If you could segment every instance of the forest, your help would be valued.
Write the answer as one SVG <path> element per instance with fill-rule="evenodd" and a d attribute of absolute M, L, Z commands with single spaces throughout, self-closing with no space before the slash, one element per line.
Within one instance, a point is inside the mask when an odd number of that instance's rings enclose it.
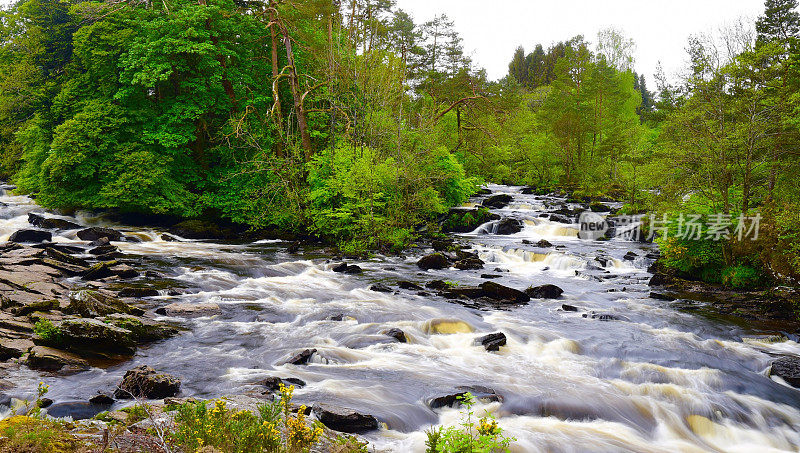
<path fill-rule="evenodd" d="M 721 216 L 732 224 L 741 216 L 760 216 L 761 228 L 758 240 L 686 240 L 665 234 L 659 239 L 665 264 L 678 272 L 735 287 L 756 286 L 770 280 L 792 281 L 800 275 L 800 147 L 800 21 L 795 0 L 768 0 L 756 23 L 741 22 L 714 34 L 697 34 L 686 43 L 690 64 L 678 80 L 659 71 L 656 86 L 648 89 L 645 75 L 636 73 L 633 42 L 618 29 L 608 28 L 594 37 L 577 36 L 547 47 L 509 49 L 509 75 L 494 82 L 468 57 L 453 23 L 445 14 L 420 24 L 389 0 L 237 0 L 107 1 L 21 0 L 3 11 L 0 32 L 0 178 L 15 182 L 19 193 L 34 195 L 40 205 L 70 212 L 85 209 L 184 219 L 219 219 L 261 230 L 267 229 L 313 236 L 338 245 L 344 252 L 400 251 L 423 234 L 437 234 L 436 218 L 469 198 L 486 182 L 529 186 L 539 192 L 565 191 L 573 198 L 624 200 L 624 213 Z"/>

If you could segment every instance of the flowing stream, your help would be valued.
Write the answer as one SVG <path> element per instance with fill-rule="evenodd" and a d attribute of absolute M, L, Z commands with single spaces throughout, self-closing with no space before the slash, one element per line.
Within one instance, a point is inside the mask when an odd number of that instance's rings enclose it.
<path fill-rule="evenodd" d="M 146 364 L 181 378 L 183 396 L 211 397 L 260 391 L 256 382 L 268 376 L 295 377 L 309 384 L 295 392 L 298 402 L 326 401 L 377 416 L 386 427 L 365 436 L 378 451 L 424 452 L 425 430 L 432 425 L 458 423 L 457 409 L 429 409 L 427 399 L 452 393 L 457 387 L 476 385 L 493 388 L 504 401 L 478 405 L 477 411 L 492 410 L 507 435 L 515 437 L 513 452 L 660 451 L 797 451 L 800 446 L 800 392 L 766 375 L 771 360 L 779 353 L 800 355 L 800 345 L 791 341 L 775 343 L 750 339 L 759 333 L 729 321 L 677 309 L 674 303 L 649 298 L 647 255 L 654 246 L 619 240 L 596 242 L 577 239 L 577 227 L 543 220 L 539 215 L 564 204 L 564 199 L 521 194 L 518 187 L 489 186 L 494 193 L 509 193 L 515 198 L 509 206 L 492 212 L 524 221 L 524 230 L 511 236 L 493 235 L 491 223 L 461 236 L 487 264 L 483 270 L 420 270 L 414 263 L 430 249 L 411 252 L 402 258 L 379 256 L 369 260 L 349 262 L 365 269 L 361 275 L 339 275 L 323 253 L 308 246 L 297 254 L 287 253 L 287 243 L 268 241 L 246 244 L 220 244 L 204 241 L 164 242 L 159 231 L 115 225 L 88 215 L 77 215 L 79 224 L 112 226 L 144 240 L 140 243 L 114 243 L 132 257 L 148 257 L 146 266 L 180 282 L 186 293 L 177 296 L 161 295 L 159 303 L 217 303 L 222 314 L 183 320 L 188 330 L 173 338 L 140 349 L 131 361 L 66 377 L 42 376 L 24 367 L 10 377 L 22 388 L 33 389 L 41 378 L 52 387 L 48 396 L 57 402 L 85 401 L 99 390 L 111 390 L 132 366 Z M 396 288 L 396 281 L 407 280 L 420 284 L 437 279 L 470 286 L 483 282 L 482 274 L 500 275 L 493 281 L 518 289 L 550 283 L 565 289 L 561 300 L 537 300 L 509 310 L 475 310 L 446 300 L 431 292 L 397 290 L 396 294 L 370 291 L 369 287 L 378 282 Z M 27 212 L 42 211 L 27 197 L 0 195 L 0 243 L 17 229 L 28 228 Z M 509 343 L 498 352 L 486 352 L 474 339 L 492 332 L 505 332 Z M 306 366 L 280 365 L 293 354 L 309 347 L 318 351 Z M 390 327 L 404 330 L 409 342 L 400 344 L 381 333 Z M 459 321 L 449 325 L 454 334 L 437 333 L 436 324 L 443 320 Z M 72 231 L 53 237 L 57 242 L 78 242 Z M 592 313 L 616 315 L 618 321 L 593 320 Z M 544 238 L 556 247 L 543 249 L 533 245 Z M 562 303 L 580 308 L 579 312 L 563 311 Z M 633 261 L 622 259 L 631 250 L 639 256 Z"/>

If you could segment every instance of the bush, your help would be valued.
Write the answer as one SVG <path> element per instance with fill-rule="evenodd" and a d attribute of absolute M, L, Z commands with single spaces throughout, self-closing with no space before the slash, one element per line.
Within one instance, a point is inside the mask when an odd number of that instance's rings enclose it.
<path fill-rule="evenodd" d="M 63 336 L 61 330 L 50 321 L 46 319 L 39 319 L 34 326 L 34 333 L 40 337 L 46 343 L 53 346 L 59 346 L 63 341 Z"/>
<path fill-rule="evenodd" d="M 484 453 L 507 452 L 509 444 L 516 439 L 504 437 L 502 431 L 494 417 L 488 413 L 476 419 L 473 409 L 476 399 L 468 393 L 459 398 L 465 410 L 462 414 L 462 421 L 459 427 L 434 428 L 428 431 L 426 444 L 427 448 L 426 453 Z"/>
<path fill-rule="evenodd" d="M 304 416 L 305 406 L 301 407 L 296 414 L 292 414 L 291 403 L 294 388 L 281 385 L 279 400 L 258 406 L 258 415 L 248 411 L 239 411 L 228 409 L 224 400 L 216 400 L 210 410 L 207 402 L 188 403 L 178 407 L 175 419 L 176 426 L 170 437 L 172 442 L 186 451 L 196 451 L 209 445 L 225 453 L 266 452 L 283 453 L 305 452 L 321 439 L 323 431 L 319 422 L 309 426 Z"/>
<path fill-rule="evenodd" d="M 734 266 L 726 267 L 722 272 L 722 283 L 729 288 L 742 289 L 754 288 L 760 286 L 762 279 L 761 273 L 753 267 L 745 265 Z"/>

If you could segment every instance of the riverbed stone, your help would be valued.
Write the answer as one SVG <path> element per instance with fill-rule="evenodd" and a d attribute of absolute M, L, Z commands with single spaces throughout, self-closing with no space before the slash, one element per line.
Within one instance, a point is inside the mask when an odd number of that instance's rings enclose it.
<path fill-rule="evenodd" d="M 298 365 L 305 365 L 309 362 L 311 358 L 317 351 L 316 349 L 305 349 L 305 350 L 298 352 L 288 359 L 285 363 L 289 364 Z"/>
<path fill-rule="evenodd" d="M 109 352 L 119 353 L 129 355 L 135 353 L 137 341 L 134 334 L 130 330 L 121 328 L 97 319 L 83 318 L 65 319 L 57 325 L 63 339 L 63 343 L 72 348 L 102 353 Z"/>
<path fill-rule="evenodd" d="M 173 376 L 165 373 L 160 373 L 146 365 L 141 365 L 126 372 L 123 379 L 114 393 L 114 397 L 118 399 L 144 398 L 149 399 L 160 399 L 176 396 L 180 391 L 181 381 Z"/>
<path fill-rule="evenodd" d="M 175 327 L 149 319 L 126 314 L 117 313 L 104 317 L 103 321 L 114 326 L 131 331 L 136 342 L 139 343 L 147 343 L 162 340 L 174 336 L 180 331 Z"/>
<path fill-rule="evenodd" d="M 209 303 L 173 303 L 161 308 L 157 309 L 155 313 L 168 316 L 188 318 L 213 316 L 222 313 L 219 304 L 207 302 Z"/>
<path fill-rule="evenodd" d="M 26 359 L 27 366 L 33 369 L 48 371 L 73 372 L 83 371 L 90 368 L 89 364 L 82 358 L 72 353 L 45 346 L 34 346 L 30 351 Z"/>
<path fill-rule="evenodd" d="M 95 290 L 80 290 L 69 293 L 67 304 L 63 307 L 63 311 L 68 314 L 77 314 L 83 317 L 90 318 L 109 315 L 114 313 L 135 314 L 141 314 L 142 310 L 125 303 L 110 294 Z"/>
<path fill-rule="evenodd" d="M 448 268 L 450 266 L 450 262 L 448 258 L 444 255 L 440 253 L 436 253 L 429 255 L 425 256 L 418 261 L 417 264 L 418 267 L 424 270 L 436 269 L 436 270 Z"/>
<path fill-rule="evenodd" d="M 498 235 L 510 235 L 518 233 L 523 230 L 523 224 L 519 219 L 506 218 L 497 223 L 494 233 Z"/>
<path fill-rule="evenodd" d="M 460 406 L 462 398 L 469 392 L 476 400 L 484 402 L 499 402 L 503 399 L 492 389 L 487 387 L 474 385 L 476 386 L 461 386 L 456 388 L 456 392 L 433 398 L 428 401 L 428 406 L 433 409 L 445 407 L 451 407 Z"/>
<path fill-rule="evenodd" d="M 495 282 L 488 281 L 481 284 L 480 287 L 483 290 L 484 296 L 495 300 L 513 303 L 526 303 L 530 300 L 530 296 L 519 290 L 502 285 Z"/>
<path fill-rule="evenodd" d="M 476 340 L 478 344 L 482 345 L 488 351 L 498 351 L 500 347 L 505 346 L 507 342 L 507 339 L 505 334 L 501 332 L 497 333 L 494 333 L 481 337 Z"/>
<path fill-rule="evenodd" d="M 58 218 L 46 217 L 42 215 L 34 213 L 28 213 L 28 222 L 36 227 L 46 229 L 69 230 L 73 230 L 83 228 L 76 223 L 63 219 Z"/>
<path fill-rule="evenodd" d="M 19 243 L 39 243 L 47 241 L 52 242 L 52 233 L 48 231 L 29 229 L 23 229 L 15 232 L 9 237 L 9 241 Z"/>
<path fill-rule="evenodd" d="M 509 205 L 513 200 L 513 196 L 506 194 L 497 194 L 489 197 L 481 203 L 486 207 L 500 209 L 505 207 Z"/>
<path fill-rule="evenodd" d="M 483 269 L 485 262 L 477 258 L 467 258 L 459 261 L 454 264 L 454 268 L 461 270 L 474 270 Z"/>
<path fill-rule="evenodd" d="M 391 328 L 382 332 L 382 333 L 387 336 L 394 338 L 401 343 L 407 343 L 407 338 L 404 331 L 398 328 Z"/>
<path fill-rule="evenodd" d="M 352 409 L 321 403 L 317 403 L 313 405 L 313 412 L 316 417 L 322 424 L 331 429 L 336 431 L 348 433 L 363 433 L 378 429 L 379 423 L 377 419 L 373 416 L 359 413 Z"/>
<path fill-rule="evenodd" d="M 127 298 L 139 298 L 154 297 L 160 295 L 157 289 L 149 287 L 127 287 L 118 292 L 117 295 L 118 297 Z"/>
<path fill-rule="evenodd" d="M 777 376 L 781 378 L 789 384 L 794 387 L 800 388 L 800 358 L 786 356 L 788 357 L 782 357 L 772 363 L 770 370 L 770 376 Z"/>
<path fill-rule="evenodd" d="M 524 291 L 529 296 L 534 299 L 556 299 L 560 297 L 563 293 L 563 289 L 555 285 L 549 284 L 529 288 Z"/>
<path fill-rule="evenodd" d="M 14 358 L 20 358 L 36 345 L 31 340 L 26 338 L 0 338 L 0 361 L 5 361 Z"/>
<path fill-rule="evenodd" d="M 124 235 L 120 232 L 111 228 L 95 227 L 91 227 L 78 231 L 77 234 L 78 238 L 85 241 L 96 241 L 105 238 L 109 241 L 121 241 Z"/>

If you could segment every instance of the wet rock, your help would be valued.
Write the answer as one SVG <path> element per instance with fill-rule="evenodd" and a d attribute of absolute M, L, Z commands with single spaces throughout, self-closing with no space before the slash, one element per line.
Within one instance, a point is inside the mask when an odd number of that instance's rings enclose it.
<path fill-rule="evenodd" d="M 158 309 L 157 308 L 156 313 L 161 315 L 187 318 L 198 317 L 205 317 L 221 314 L 221 309 L 219 305 L 215 303 L 174 303 Z"/>
<path fill-rule="evenodd" d="M 87 281 L 98 280 L 109 277 L 113 275 L 112 267 L 118 264 L 116 261 L 104 261 L 94 265 L 86 271 L 82 278 Z"/>
<path fill-rule="evenodd" d="M 117 246 L 109 245 L 102 245 L 91 249 L 88 253 L 97 256 L 102 256 L 112 254 L 120 251 Z"/>
<path fill-rule="evenodd" d="M 393 289 L 390 287 L 384 284 L 380 283 L 376 283 L 376 284 L 371 285 L 369 289 L 372 291 L 386 293 L 392 293 Z"/>
<path fill-rule="evenodd" d="M 494 234 L 501 235 L 510 235 L 518 233 L 523 230 L 523 224 L 520 220 L 516 219 L 509 218 L 505 218 L 498 223 L 494 232 Z"/>
<path fill-rule="evenodd" d="M 162 340 L 173 336 L 178 333 L 178 329 L 172 326 L 145 318 L 124 314 L 113 314 L 103 318 L 103 322 L 131 331 L 136 343 L 147 343 Z"/>
<path fill-rule="evenodd" d="M 33 369 L 45 371 L 77 372 L 87 370 L 90 368 L 89 364 L 82 358 L 74 354 L 64 351 L 44 346 L 34 346 L 30 351 L 26 359 L 26 365 Z"/>
<path fill-rule="evenodd" d="M 116 230 L 109 228 L 95 227 L 91 227 L 78 231 L 77 234 L 78 238 L 84 241 L 96 241 L 105 238 L 109 241 L 121 241 L 123 237 L 122 233 Z"/>
<path fill-rule="evenodd" d="M 445 215 L 440 220 L 442 227 L 442 231 L 446 232 L 465 233 L 472 232 L 483 224 L 492 220 L 499 220 L 500 216 L 489 212 L 487 208 L 481 208 L 472 210 L 468 210 L 453 208 Z"/>
<path fill-rule="evenodd" d="M 281 384 L 286 387 L 295 386 L 296 388 L 303 387 L 307 384 L 300 379 L 294 378 L 285 378 L 285 379 L 273 376 L 270 376 L 259 382 L 258 381 L 258 385 L 264 386 L 271 392 L 279 392 Z"/>
<path fill-rule="evenodd" d="M 611 314 L 607 313 L 592 313 L 590 314 L 583 314 L 583 318 L 589 318 L 598 320 L 603 321 L 630 321 L 628 318 L 620 315 Z"/>
<path fill-rule="evenodd" d="M 477 343 L 483 345 L 487 351 L 498 351 L 500 347 L 505 346 L 507 341 L 505 334 L 501 333 L 494 333 L 481 337 L 477 339 Z"/>
<path fill-rule="evenodd" d="M 142 287 L 128 287 L 123 289 L 117 293 L 118 297 L 128 298 L 126 297 L 135 298 L 139 298 L 154 297 L 159 295 L 159 291 L 154 288 Z"/>
<path fill-rule="evenodd" d="M 420 259 L 417 263 L 418 267 L 424 270 L 437 269 L 437 270 L 442 269 L 448 268 L 450 266 L 450 262 L 448 258 L 444 255 L 440 253 L 433 253 L 435 254 L 428 255 Z"/>
<path fill-rule="evenodd" d="M 435 239 L 431 241 L 431 245 L 434 250 L 438 252 L 445 252 L 451 250 L 455 245 L 453 240 L 449 238 L 445 239 Z"/>
<path fill-rule="evenodd" d="M 76 319 L 66 319 L 57 324 L 63 343 L 73 349 L 103 353 L 110 352 L 131 355 L 136 351 L 136 339 L 133 333 L 129 330 L 105 323 L 97 319 L 80 318 Z"/>
<path fill-rule="evenodd" d="M 137 270 L 126 264 L 118 264 L 111 267 L 110 270 L 112 274 L 122 279 L 131 279 L 139 277 L 140 274 Z"/>
<path fill-rule="evenodd" d="M 363 272 L 363 270 L 360 266 L 354 265 L 349 265 L 346 263 L 342 263 L 335 266 L 330 270 L 337 273 L 354 274 L 359 274 Z"/>
<path fill-rule="evenodd" d="M 398 287 L 405 290 L 423 290 L 423 288 L 417 284 L 409 281 L 399 281 L 398 283 Z"/>
<path fill-rule="evenodd" d="M 455 319 L 436 319 L 426 322 L 424 329 L 425 333 L 430 334 L 446 334 L 469 333 L 473 332 L 474 328 L 466 322 Z"/>
<path fill-rule="evenodd" d="M 649 295 L 649 297 L 653 299 L 666 301 L 671 302 L 676 300 L 676 298 L 670 295 L 651 291 Z"/>
<path fill-rule="evenodd" d="M 493 192 L 489 189 L 485 188 L 481 188 L 477 190 L 477 192 L 472 196 L 485 196 L 493 194 L 491 193 Z"/>
<path fill-rule="evenodd" d="M 426 288 L 436 290 L 444 290 L 449 288 L 450 286 L 445 281 L 441 280 L 434 280 L 426 284 Z"/>
<path fill-rule="evenodd" d="M 72 256 L 57 249 L 53 247 L 49 247 L 45 249 L 45 254 L 52 259 L 60 262 L 69 264 L 77 266 L 84 268 L 88 270 L 89 264 L 86 260 Z"/>
<path fill-rule="evenodd" d="M 398 328 L 392 328 L 383 332 L 384 335 L 394 338 L 401 343 L 406 343 L 407 339 L 404 331 Z"/>
<path fill-rule="evenodd" d="M 75 420 L 87 420 L 92 418 L 105 409 L 104 407 L 81 401 L 77 401 L 73 402 L 64 402 L 55 404 L 47 409 L 47 414 L 52 417 L 61 418 L 69 417 Z"/>
<path fill-rule="evenodd" d="M 26 229 L 15 231 L 9 238 L 9 242 L 22 243 L 39 243 L 47 241 L 52 241 L 52 234 L 48 231 Z"/>
<path fill-rule="evenodd" d="M 73 222 L 57 218 L 50 218 L 34 213 L 28 213 L 28 222 L 34 226 L 45 229 L 71 230 L 83 228 L 81 226 Z"/>
<path fill-rule="evenodd" d="M 460 270 L 474 270 L 483 269 L 485 262 L 477 258 L 466 258 L 468 259 L 463 259 L 455 263 L 454 267 Z"/>
<path fill-rule="evenodd" d="M 179 240 L 178 238 L 172 235 L 165 233 L 160 236 L 160 237 L 163 241 L 168 242 L 178 242 Z"/>
<path fill-rule="evenodd" d="M 543 248 L 550 248 L 553 246 L 549 241 L 543 239 L 534 244 L 538 247 Z"/>
<path fill-rule="evenodd" d="M 631 251 L 629 251 L 624 255 L 623 259 L 629 261 L 634 261 L 638 256 L 635 252 Z"/>
<path fill-rule="evenodd" d="M 317 351 L 316 349 L 305 349 L 289 358 L 285 363 L 289 364 L 298 365 L 305 365 L 309 362 L 311 358 Z"/>
<path fill-rule="evenodd" d="M 793 387 L 800 388 L 800 358 L 786 356 L 788 357 L 782 357 L 772 363 L 770 370 L 770 376 L 777 376 L 781 378 Z"/>
<path fill-rule="evenodd" d="M 525 303 L 529 301 L 530 297 L 522 291 L 502 285 L 489 281 L 491 282 L 485 282 L 480 285 L 484 296 L 496 300 L 517 303 Z"/>
<path fill-rule="evenodd" d="M 77 314 L 86 318 L 91 318 L 118 313 L 131 314 L 138 315 L 142 314 L 142 310 L 131 306 L 112 296 L 96 290 L 80 290 L 69 293 L 67 305 L 63 307 L 64 313 L 71 314 Z"/>
<path fill-rule="evenodd" d="M 5 361 L 14 358 L 19 358 L 28 352 L 31 348 L 35 346 L 33 342 L 26 338 L 0 338 L 0 361 Z"/>
<path fill-rule="evenodd" d="M 180 392 L 181 381 L 169 374 L 159 373 L 149 366 L 143 365 L 127 371 L 117 389 L 114 393 L 114 397 L 118 399 L 144 398 L 149 399 L 161 399 L 175 396 Z"/>
<path fill-rule="evenodd" d="M 374 416 L 361 414 L 351 409 L 320 403 L 316 403 L 313 407 L 313 412 L 316 417 L 322 424 L 331 429 L 336 431 L 348 433 L 362 433 L 378 429 L 379 425 L 378 421 Z"/>
<path fill-rule="evenodd" d="M 491 208 L 499 209 L 503 208 L 507 206 L 513 201 L 513 196 L 506 194 L 500 194 L 491 196 L 482 202 L 483 206 Z"/>
<path fill-rule="evenodd" d="M 556 299 L 560 297 L 563 293 L 563 289 L 555 285 L 548 284 L 526 289 L 525 292 L 527 295 L 534 299 Z"/>
<path fill-rule="evenodd" d="M 490 280 L 493 279 L 501 278 L 501 276 L 500 275 L 490 274 L 481 274 L 481 278 L 484 279 Z"/>
<path fill-rule="evenodd" d="M 594 203 L 590 205 L 590 210 L 593 212 L 611 212 L 612 208 L 604 204 L 600 203 Z"/>
<path fill-rule="evenodd" d="M 90 268 L 85 266 L 70 264 L 69 263 L 48 258 L 43 258 L 38 261 L 44 265 L 54 269 L 60 272 L 61 274 L 72 277 L 73 276 L 78 276 L 85 275 Z"/>
<path fill-rule="evenodd" d="M 189 239 L 234 239 L 237 235 L 233 230 L 222 227 L 212 222 L 197 219 L 195 220 L 186 220 L 175 225 L 169 229 L 170 233 L 179 237 Z"/>
<path fill-rule="evenodd" d="M 433 398 L 428 401 L 428 406 L 433 409 L 445 407 L 453 407 L 461 404 L 461 400 L 468 392 L 477 400 L 484 402 L 498 402 L 503 400 L 493 389 L 481 386 L 463 386 L 456 388 L 457 392 L 455 393 Z"/>
<path fill-rule="evenodd" d="M 110 405 L 114 404 L 115 400 L 111 396 L 104 393 L 98 392 L 98 394 L 94 396 L 89 399 L 89 403 L 96 405 L 110 406 Z"/>
<path fill-rule="evenodd" d="M 39 407 L 42 408 L 47 408 L 53 405 L 54 401 L 52 399 L 48 398 L 41 398 L 39 401 Z"/>
<path fill-rule="evenodd" d="M 579 308 L 571 305 L 566 304 L 562 304 L 562 310 L 568 312 L 578 312 L 579 310 Z"/>

